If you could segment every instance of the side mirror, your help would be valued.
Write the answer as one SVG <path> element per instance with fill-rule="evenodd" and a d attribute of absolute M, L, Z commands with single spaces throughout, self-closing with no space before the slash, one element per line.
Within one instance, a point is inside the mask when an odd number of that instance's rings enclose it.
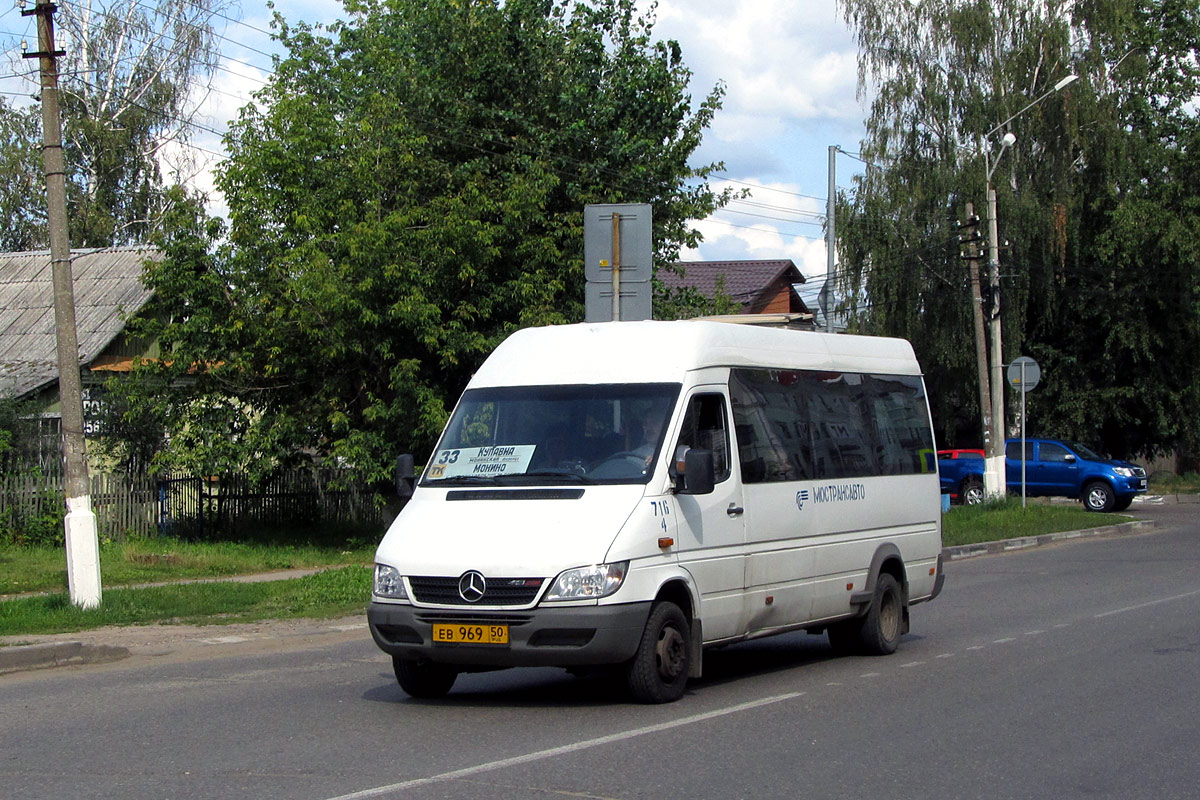
<path fill-rule="evenodd" d="M 1064 457 L 1064 461 L 1067 463 L 1073 464 L 1077 462 L 1077 457 L 1073 454 L 1068 454 Z"/>
<path fill-rule="evenodd" d="M 408 499 L 413 495 L 415 484 L 415 468 L 414 457 L 410 454 L 402 454 L 396 458 L 396 495 L 403 499 Z"/>
<path fill-rule="evenodd" d="M 686 495 L 700 495 L 712 493 L 715 485 L 715 471 L 713 454 L 711 450 L 695 448 L 689 448 L 684 452 L 681 464 L 682 468 L 677 474 L 677 492 Z"/>

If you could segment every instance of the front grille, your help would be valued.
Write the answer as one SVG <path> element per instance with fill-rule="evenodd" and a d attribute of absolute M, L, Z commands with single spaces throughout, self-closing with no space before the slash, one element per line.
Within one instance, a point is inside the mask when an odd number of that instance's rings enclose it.
<path fill-rule="evenodd" d="M 531 604 L 537 597 L 543 582 L 542 578 L 486 578 L 483 597 L 475 603 L 466 602 L 459 593 L 459 577 L 412 577 L 408 578 L 414 599 L 418 602 L 432 604 L 476 607 L 491 606 L 523 606 Z"/>
<path fill-rule="evenodd" d="M 1140 478 L 1146 478 L 1146 473 L 1145 469 L 1139 466 L 1135 466 L 1131 468 L 1135 477 Z"/>

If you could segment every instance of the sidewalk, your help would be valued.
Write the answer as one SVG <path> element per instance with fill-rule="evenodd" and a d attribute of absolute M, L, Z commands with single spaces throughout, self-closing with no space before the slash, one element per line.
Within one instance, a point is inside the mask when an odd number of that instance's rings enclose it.
<path fill-rule="evenodd" d="M 136 656 L 160 657 L 187 652 L 215 657 L 225 653 L 267 648 L 275 649 L 327 640 L 369 638 L 364 614 L 332 620 L 273 620 L 225 625 L 192 626 L 163 624 L 115 627 L 60 634 L 0 637 L 0 675 L 46 668 L 108 663 Z M 1114 525 L 978 544 L 948 547 L 943 550 L 944 561 L 950 561 L 1047 545 L 1067 540 L 1105 535 L 1136 533 L 1155 526 L 1151 520 L 1137 520 Z M 188 583 L 221 581 L 256 582 L 299 577 L 319 571 L 311 568 L 225 578 L 182 581 Z M 1174 499 L 1148 497 L 1139 502 L 1154 504 L 1176 502 L 1200 502 L 1200 496 L 1184 495 Z"/>

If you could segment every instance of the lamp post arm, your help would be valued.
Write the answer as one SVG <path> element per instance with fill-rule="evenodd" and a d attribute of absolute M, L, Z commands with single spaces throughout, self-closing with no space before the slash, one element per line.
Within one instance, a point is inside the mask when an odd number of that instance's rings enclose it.
<path fill-rule="evenodd" d="M 1079 76 L 1071 74 L 1066 76 L 1059 81 L 1051 88 L 1017 112 L 998 124 L 982 136 L 986 140 L 1017 117 L 1021 115 L 1051 95 L 1059 91 L 1077 80 Z"/>

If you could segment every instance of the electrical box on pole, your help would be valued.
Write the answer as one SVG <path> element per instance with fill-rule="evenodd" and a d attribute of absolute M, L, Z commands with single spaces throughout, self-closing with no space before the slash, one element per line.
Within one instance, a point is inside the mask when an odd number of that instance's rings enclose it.
<path fill-rule="evenodd" d="M 650 319 L 652 315 L 652 285 L 653 263 L 652 208 L 651 204 L 598 204 L 584 206 L 585 290 L 585 319 L 589 322 Z"/>

